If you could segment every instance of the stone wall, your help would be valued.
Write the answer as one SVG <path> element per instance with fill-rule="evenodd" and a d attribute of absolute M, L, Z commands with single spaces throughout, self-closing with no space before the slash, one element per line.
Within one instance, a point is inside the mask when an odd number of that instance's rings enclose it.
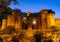
<path fill-rule="evenodd" d="M 60 28 L 60 18 L 55 18 L 55 23 L 58 28 Z"/>

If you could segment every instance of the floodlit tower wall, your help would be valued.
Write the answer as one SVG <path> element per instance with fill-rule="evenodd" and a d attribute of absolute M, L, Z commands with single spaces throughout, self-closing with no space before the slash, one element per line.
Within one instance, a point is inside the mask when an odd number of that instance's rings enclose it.
<path fill-rule="evenodd" d="M 47 22 L 48 28 L 52 26 L 55 26 L 54 14 L 55 13 L 49 13 L 47 16 Z"/>
<path fill-rule="evenodd" d="M 17 16 L 15 20 L 16 20 L 15 23 L 15 28 L 17 29 L 21 29 L 21 22 L 20 24 L 21 20 L 20 22 L 20 16 Z"/>
<path fill-rule="evenodd" d="M 41 18 L 41 28 L 44 29 L 45 28 L 46 29 L 47 28 L 47 24 L 46 20 L 47 18 L 46 17 L 48 13 L 48 11 L 46 10 L 41 10 L 40 14 Z"/>
<path fill-rule="evenodd" d="M 8 17 L 7 22 L 7 26 L 14 26 L 14 17 L 15 16 L 11 15 L 6 16 Z"/>
<path fill-rule="evenodd" d="M 7 20 L 3 19 L 2 21 L 2 25 L 1 30 L 2 30 L 7 27 Z"/>
<path fill-rule="evenodd" d="M 59 29 L 60 27 L 60 18 L 55 18 L 55 24 Z"/>
<path fill-rule="evenodd" d="M 14 15 L 15 21 L 14 19 L 15 23 L 15 26 L 14 27 L 19 30 L 20 30 L 22 26 L 21 25 L 21 21 L 20 12 L 18 11 L 14 11 Z"/>

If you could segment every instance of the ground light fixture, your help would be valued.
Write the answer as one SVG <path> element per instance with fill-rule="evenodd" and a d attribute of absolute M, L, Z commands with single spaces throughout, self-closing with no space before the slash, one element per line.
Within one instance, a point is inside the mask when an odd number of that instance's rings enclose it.
<path fill-rule="evenodd" d="M 36 20 L 34 20 L 33 22 L 34 26 L 36 24 Z"/>

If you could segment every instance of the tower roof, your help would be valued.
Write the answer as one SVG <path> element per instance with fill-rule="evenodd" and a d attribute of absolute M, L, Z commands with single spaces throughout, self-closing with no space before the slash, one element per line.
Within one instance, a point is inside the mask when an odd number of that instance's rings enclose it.
<path fill-rule="evenodd" d="M 50 9 L 44 9 L 39 12 L 41 13 L 49 13 L 47 14 L 51 13 L 55 14 L 55 12 Z"/>
<path fill-rule="evenodd" d="M 55 15 L 55 12 L 50 9 L 49 11 L 48 9 L 48 13 L 54 13 Z"/>

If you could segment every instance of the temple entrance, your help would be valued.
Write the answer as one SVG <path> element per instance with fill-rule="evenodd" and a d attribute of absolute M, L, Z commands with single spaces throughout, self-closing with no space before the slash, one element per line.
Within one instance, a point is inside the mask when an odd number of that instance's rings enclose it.
<path fill-rule="evenodd" d="M 40 42 L 40 40 L 39 35 L 35 34 L 37 35 L 34 35 L 35 39 L 35 42 Z"/>
<path fill-rule="evenodd" d="M 35 34 L 34 36 L 35 42 L 43 42 L 42 39 L 43 41 L 43 37 L 39 34 Z"/>
<path fill-rule="evenodd" d="M 19 41 L 16 37 L 12 37 L 14 38 L 10 41 L 15 42 L 19 42 Z"/>
<path fill-rule="evenodd" d="M 0 42 L 3 42 L 3 40 L 0 36 Z"/>

